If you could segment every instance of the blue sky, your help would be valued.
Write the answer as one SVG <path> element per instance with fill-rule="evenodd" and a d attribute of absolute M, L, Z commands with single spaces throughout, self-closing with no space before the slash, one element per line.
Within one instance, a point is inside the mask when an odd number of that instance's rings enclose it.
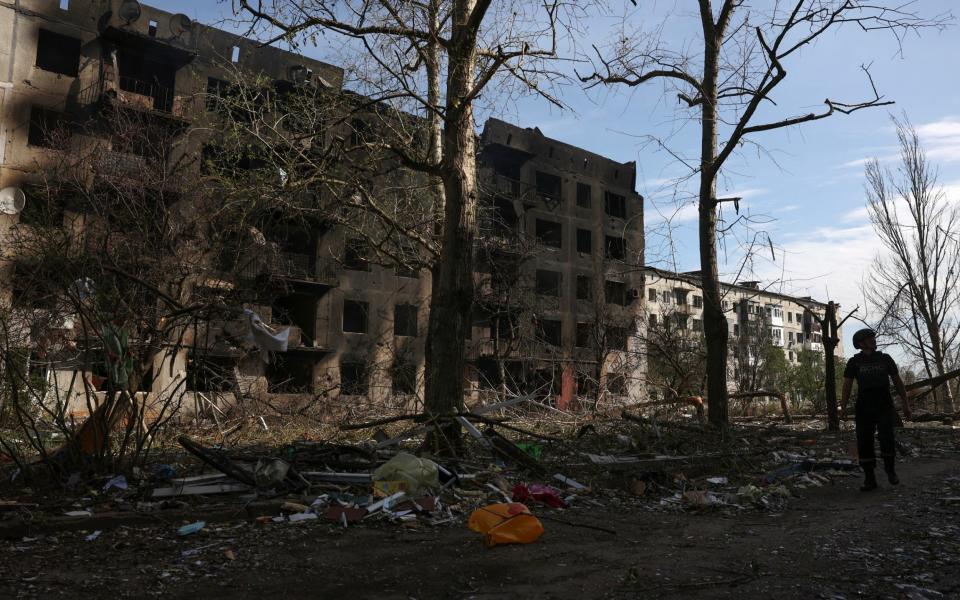
<path fill-rule="evenodd" d="M 837 300 L 846 308 L 861 305 L 860 315 L 869 320 L 859 288 L 879 247 L 864 210 L 863 160 L 874 156 L 893 165 L 896 158 L 896 141 L 889 115 L 905 113 L 919 131 L 949 196 L 960 197 L 960 87 L 952 69 L 960 57 L 960 30 L 955 25 L 942 32 L 932 30 L 905 39 L 900 55 L 896 41 L 883 32 L 865 33 L 851 27 L 826 34 L 816 45 L 806 48 L 785 65 L 789 75 L 774 96 L 778 104 L 767 116 L 792 116 L 822 109 L 823 98 L 853 102 L 869 97 L 870 90 L 860 66 L 868 63 L 879 93 L 897 104 L 834 117 L 791 129 L 759 134 L 751 138 L 762 145 L 765 153 L 747 152 L 730 162 L 719 193 L 743 196 L 742 210 L 761 221 L 748 230 L 740 228 L 721 251 L 722 269 L 731 279 L 741 265 L 740 243 L 760 231 L 771 235 L 777 259 L 771 262 L 769 247 L 752 261 L 741 279 L 760 279 L 777 291 Z M 585 91 L 575 85 L 563 91 L 563 98 L 573 109 L 563 112 L 532 98 L 497 104 L 492 114 L 523 126 L 537 126 L 547 135 L 620 161 L 638 161 L 638 191 L 646 197 L 647 262 L 666 268 L 697 270 L 696 209 L 677 200 L 675 188 L 666 182 L 684 171 L 668 154 L 643 141 L 643 136 L 669 137 L 674 151 L 695 155 L 697 145 L 696 123 L 682 122 L 674 96 L 664 96 L 662 86 L 655 83 L 643 89 L 601 88 Z M 644 8 L 620 8 L 618 0 L 609 0 L 613 10 L 625 11 L 635 28 L 652 21 L 650 13 L 674 13 L 663 32 L 663 42 L 675 47 L 696 39 L 698 31 L 682 0 L 657 0 L 639 3 Z M 172 12 L 183 12 L 202 22 L 215 23 L 229 13 L 229 4 L 215 1 L 165 0 L 154 4 Z M 587 35 L 600 41 L 619 31 L 618 16 L 592 18 Z M 918 0 L 912 8 L 930 16 L 950 11 L 957 5 L 949 0 Z M 333 62 L 334 50 L 322 47 L 305 49 L 312 57 Z M 665 217 L 672 217 L 671 237 L 662 236 Z M 851 352 L 849 343 L 855 324 L 846 331 L 846 349 Z"/>

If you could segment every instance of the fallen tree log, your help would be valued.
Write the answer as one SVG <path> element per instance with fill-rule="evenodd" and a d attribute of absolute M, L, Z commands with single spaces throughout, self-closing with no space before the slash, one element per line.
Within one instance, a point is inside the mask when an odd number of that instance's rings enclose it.
<path fill-rule="evenodd" d="M 728 395 L 728 399 L 745 399 L 767 397 L 777 398 L 780 402 L 783 413 L 784 421 L 788 424 L 792 422 L 792 419 L 785 394 L 781 392 L 773 390 L 758 390 L 751 392 L 743 392 L 733 393 Z"/>

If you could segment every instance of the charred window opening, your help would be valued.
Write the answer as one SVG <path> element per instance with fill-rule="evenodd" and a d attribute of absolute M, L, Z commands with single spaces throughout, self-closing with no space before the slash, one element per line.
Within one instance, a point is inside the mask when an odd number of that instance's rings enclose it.
<path fill-rule="evenodd" d="M 360 301 L 345 300 L 343 304 L 343 331 L 347 333 L 367 333 L 368 325 L 369 303 Z"/>
<path fill-rule="evenodd" d="M 537 171 L 536 174 L 536 189 L 539 196 L 551 201 L 560 201 L 562 192 L 562 181 L 559 176 Z"/>
<path fill-rule="evenodd" d="M 538 269 L 536 272 L 536 294 L 545 296 L 558 297 L 561 295 L 561 274 L 558 272 Z"/>
<path fill-rule="evenodd" d="M 169 113 L 173 109 L 176 72 L 176 65 L 157 60 L 139 52 L 122 48 L 118 51 L 117 60 L 119 71 L 119 85 L 121 90 L 147 98 L 146 104 L 152 109 Z"/>
<path fill-rule="evenodd" d="M 227 357 L 203 356 L 192 356 L 187 359 L 186 372 L 186 391 L 207 393 L 214 392 L 229 392 L 234 390 L 234 383 L 235 377 L 234 373 L 235 363 L 234 359 Z"/>
<path fill-rule="evenodd" d="M 606 331 L 606 344 L 609 350 L 627 351 L 627 347 L 628 329 L 620 327 L 608 327 Z"/>
<path fill-rule="evenodd" d="M 76 78 L 78 74 L 81 48 L 81 40 L 76 38 L 56 33 L 41 28 L 38 35 L 36 65 L 40 69 Z"/>
<path fill-rule="evenodd" d="M 406 362 L 399 361 L 394 364 L 391 369 L 392 389 L 393 393 L 398 394 L 411 395 L 416 393 L 417 384 L 416 377 L 416 367 Z"/>
<path fill-rule="evenodd" d="M 502 383 L 500 369 L 496 360 L 489 357 L 481 357 L 477 359 L 475 364 L 478 375 L 478 384 L 480 389 L 490 390 L 491 389 L 498 389 Z"/>
<path fill-rule="evenodd" d="M 577 228 L 577 252 L 585 254 L 592 254 L 592 233 L 590 230 Z"/>
<path fill-rule="evenodd" d="M 560 320 L 546 319 L 540 319 L 537 324 L 538 336 L 544 343 L 554 346 L 560 346 L 562 343 L 562 324 Z"/>
<path fill-rule="evenodd" d="M 349 270 L 366 271 L 370 271 L 370 264 L 368 258 L 367 247 L 363 239 L 348 239 L 345 244 L 344 253 L 344 268 Z"/>
<path fill-rule="evenodd" d="M 37 106 L 31 107 L 28 135 L 28 145 L 42 147 L 58 147 L 68 133 L 65 116 L 61 113 L 45 108 Z"/>
<path fill-rule="evenodd" d="M 605 211 L 608 216 L 625 219 L 627 214 L 626 205 L 626 198 L 622 195 L 607 191 L 605 194 Z"/>
<path fill-rule="evenodd" d="M 577 182 L 577 206 L 581 208 L 590 209 L 592 206 L 592 189 L 590 185 Z"/>
<path fill-rule="evenodd" d="M 269 393 L 284 393 L 291 394 L 312 393 L 313 387 L 314 362 L 312 357 L 306 356 L 299 356 L 287 353 L 275 355 L 273 362 L 268 366 L 266 375 Z"/>
<path fill-rule="evenodd" d="M 361 362 L 343 362 L 340 367 L 340 393 L 344 395 L 355 395 L 359 396 L 366 395 L 368 391 L 367 372 L 366 365 Z"/>
<path fill-rule="evenodd" d="M 519 222 L 519 218 L 515 210 L 512 202 L 505 199 L 499 198 L 494 201 L 491 228 L 494 234 L 503 235 L 507 235 L 515 233 Z"/>
<path fill-rule="evenodd" d="M 228 81 L 212 77 L 208 77 L 207 81 L 205 105 L 208 111 L 213 111 L 217 109 L 223 100 L 230 96 L 232 87 Z"/>
<path fill-rule="evenodd" d="M 626 259 L 626 243 L 624 238 L 615 236 L 605 236 L 605 258 L 615 260 L 620 260 L 622 261 Z"/>
<path fill-rule="evenodd" d="M 491 318 L 491 338 L 495 332 L 497 340 L 511 340 L 519 338 L 519 324 L 516 316 L 508 314 L 500 314 Z"/>
<path fill-rule="evenodd" d="M 589 276 L 578 275 L 576 281 L 576 296 L 577 300 L 584 300 L 588 301 L 593 300 L 593 279 Z"/>
<path fill-rule="evenodd" d="M 575 346 L 581 348 L 592 348 L 594 344 L 594 329 L 592 323 L 577 323 L 576 325 Z"/>
<path fill-rule="evenodd" d="M 418 334 L 418 310 L 417 306 L 408 304 L 395 304 L 394 323 L 394 336 L 401 336 L 416 337 Z"/>
<path fill-rule="evenodd" d="M 627 306 L 627 301 L 626 284 L 622 282 L 607 280 L 605 282 L 605 295 L 607 304 L 623 306 Z"/>
<path fill-rule="evenodd" d="M 562 247 L 562 223 L 540 219 L 536 219 L 535 226 L 536 237 L 539 243 L 549 247 L 558 248 Z"/>
<path fill-rule="evenodd" d="M 367 123 L 360 119 L 352 119 L 350 123 L 351 132 L 349 142 L 350 146 L 358 146 L 366 143 L 370 137 L 369 127 Z"/>
<path fill-rule="evenodd" d="M 277 298 L 272 305 L 273 322 L 282 325 L 296 326 L 300 332 L 302 345 L 312 346 L 316 336 L 317 302 L 315 297 L 307 295 L 293 294 Z"/>

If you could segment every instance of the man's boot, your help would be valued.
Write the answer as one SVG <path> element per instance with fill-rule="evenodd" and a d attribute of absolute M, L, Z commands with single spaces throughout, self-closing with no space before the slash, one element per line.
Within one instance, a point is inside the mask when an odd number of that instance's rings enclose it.
<path fill-rule="evenodd" d="M 889 483 L 892 485 L 897 485 L 900 481 L 895 471 L 894 461 L 894 457 L 884 457 L 884 464 Z"/>
<path fill-rule="evenodd" d="M 877 481 L 875 475 L 875 471 L 873 467 L 868 468 L 864 467 L 865 480 L 863 485 L 861 486 L 860 490 L 864 492 L 869 491 L 875 490 L 878 486 Z"/>

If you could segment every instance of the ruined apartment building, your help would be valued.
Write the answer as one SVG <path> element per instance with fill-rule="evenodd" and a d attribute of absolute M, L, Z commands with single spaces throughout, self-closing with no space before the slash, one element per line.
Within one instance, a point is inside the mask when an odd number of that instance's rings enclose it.
<path fill-rule="evenodd" d="M 530 289 L 522 311 L 508 305 L 505 319 L 496 318 L 482 286 L 469 351 L 471 367 L 465 378 L 465 391 L 479 392 L 499 369 L 527 382 L 553 380 L 545 391 L 566 406 L 578 395 L 595 395 L 598 384 L 616 395 L 634 394 L 641 379 L 642 361 L 626 359 L 636 342 L 634 318 L 639 308 L 643 238 L 642 199 L 634 192 L 635 164 L 619 163 L 546 137 L 539 132 L 490 119 L 483 130 L 481 186 L 486 204 L 499 212 L 497 235 L 477 241 L 500 256 L 512 256 L 507 239 L 535 241 L 517 264 Z M 223 88 L 236 70 L 263 73 L 279 82 L 307 78 L 324 87 L 340 89 L 342 69 L 257 43 L 130 0 L 22 0 L 0 5 L 0 188 L 29 185 L 56 151 L 43 134 L 51 125 L 110 113 L 94 110 L 102 103 L 174 123 L 185 131 L 205 121 L 204 104 L 196 96 Z M 275 396 L 328 395 L 349 401 L 406 402 L 422 391 L 425 339 L 431 282 L 429 272 L 373 265 L 350 236 L 317 223 L 313 228 L 287 226 L 263 233 L 274 253 L 265 268 L 281 292 L 268 305 L 252 306 L 274 328 L 292 327 L 291 347 L 268 365 L 219 339 L 195 357 L 183 349 L 159 359 L 143 393 L 159 393 L 186 377 L 188 393 L 230 393 L 206 387 L 205 378 L 190 375 L 208 366 L 232 370 L 242 392 Z M 0 302 L 15 302 L 15 277 L 2 263 L 4 285 L 0 284 Z M 22 215 L 0 215 L 0 241 L 29 211 L 29 204 Z M 105 163 L 123 165 L 130 148 L 114 147 L 102 157 Z M 203 137 L 199 137 L 170 151 L 200 153 Z M 50 363 L 48 376 L 70 382 L 70 373 Z M 83 223 L 68 211 L 63 222 Z M 497 343 L 523 339 L 526 345 Z"/>
<path fill-rule="evenodd" d="M 826 305 L 809 297 L 795 297 L 762 289 L 758 281 L 735 284 L 721 282 L 722 306 L 728 322 L 729 346 L 731 351 L 739 340 L 746 340 L 744 336 L 757 335 L 783 350 L 785 356 L 791 364 L 796 363 L 800 350 L 824 351 L 820 324 L 813 318 L 810 308 L 823 317 Z M 678 329 L 699 332 L 703 329 L 703 299 L 698 273 L 677 273 L 649 267 L 645 267 L 646 289 L 644 300 L 644 310 L 647 327 L 659 325 L 666 319 L 672 319 Z M 837 333 L 841 340 L 835 351 L 836 356 L 843 356 L 842 330 Z M 732 359 L 730 377 L 734 377 Z"/>
<path fill-rule="evenodd" d="M 481 265 L 471 352 L 474 387 L 482 390 L 513 386 L 516 390 L 554 395 L 559 406 L 571 406 L 578 396 L 592 400 L 600 393 L 619 398 L 639 395 L 646 361 L 637 350 L 636 319 L 641 305 L 643 250 L 643 199 L 635 191 L 636 164 L 632 162 L 620 163 L 545 136 L 536 128 L 521 128 L 490 118 L 481 133 L 480 178 L 484 200 L 480 216 Z"/>

